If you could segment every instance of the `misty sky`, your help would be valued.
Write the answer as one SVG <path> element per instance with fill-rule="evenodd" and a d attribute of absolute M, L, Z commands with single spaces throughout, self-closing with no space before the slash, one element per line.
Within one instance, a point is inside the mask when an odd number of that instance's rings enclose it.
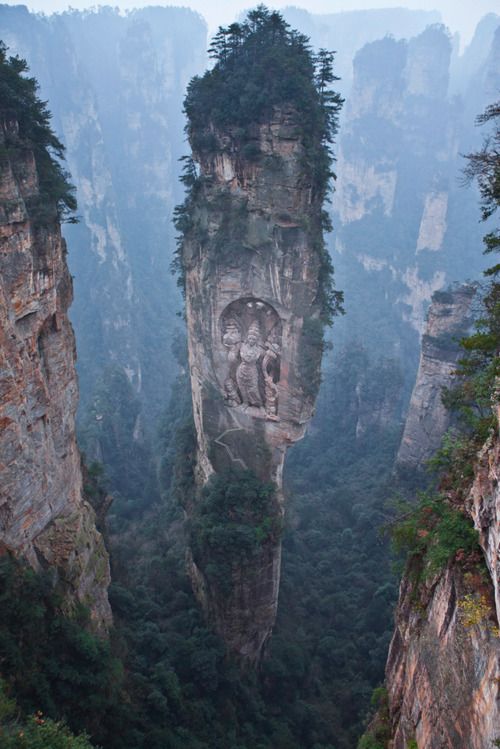
<path fill-rule="evenodd" d="M 294 5 L 316 13 L 327 13 L 365 8 L 396 7 L 406 7 L 414 9 L 439 10 L 445 23 L 449 26 L 452 32 L 458 31 L 461 35 L 463 43 L 469 41 L 478 20 L 488 12 L 500 13 L 500 0 L 294 0 L 277 0 L 266 3 L 269 7 L 281 8 L 287 5 Z M 193 8 L 205 17 L 212 32 L 218 25 L 230 23 L 242 11 L 254 5 L 247 0 L 179 0 L 170 2 L 163 0 L 101 0 L 100 4 L 92 0 L 24 0 L 23 4 L 36 11 L 52 12 L 64 10 L 69 6 L 80 9 L 98 4 L 116 6 L 124 9 L 149 5 L 183 5 Z M 7 4 L 14 5 L 22 3 L 11 0 L 7 0 Z"/>

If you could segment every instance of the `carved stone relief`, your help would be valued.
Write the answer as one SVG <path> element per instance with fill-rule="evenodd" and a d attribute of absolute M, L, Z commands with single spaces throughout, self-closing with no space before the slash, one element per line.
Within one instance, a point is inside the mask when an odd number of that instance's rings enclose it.
<path fill-rule="evenodd" d="M 279 316 L 272 306 L 258 299 L 252 298 L 246 298 L 233 301 L 222 313 L 220 322 L 222 343 L 227 353 L 227 367 L 224 378 L 224 394 L 227 405 L 231 407 L 242 406 L 254 416 L 278 421 L 278 387 L 280 368 L 282 326 Z"/>

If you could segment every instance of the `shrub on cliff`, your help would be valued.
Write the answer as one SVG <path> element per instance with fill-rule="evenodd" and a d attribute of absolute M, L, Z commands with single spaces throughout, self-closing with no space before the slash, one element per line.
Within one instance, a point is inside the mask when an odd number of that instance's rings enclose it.
<path fill-rule="evenodd" d="M 0 148 L 0 161 L 10 154 L 28 149 L 33 151 L 35 158 L 39 183 L 39 200 L 32 199 L 30 207 L 35 216 L 43 220 L 54 218 L 64 219 L 74 222 L 73 214 L 77 206 L 73 187 L 70 183 L 68 173 L 63 169 L 61 162 L 64 158 L 64 147 L 51 128 L 50 123 L 51 115 L 45 102 L 37 96 L 38 84 L 35 78 L 26 76 L 28 69 L 26 61 L 18 57 L 7 56 L 7 48 L 0 40 L 0 118 L 5 121 L 14 120 L 18 122 L 18 130 L 7 128 L 5 144 Z"/>
<path fill-rule="evenodd" d="M 488 280 L 483 300 L 483 309 L 474 333 L 461 341 L 464 354 L 459 363 L 458 382 L 445 396 L 445 404 L 461 413 L 465 425 L 475 438 L 476 448 L 484 441 L 490 429 L 496 428 L 496 420 L 491 411 L 492 400 L 498 400 L 498 393 L 495 392 L 500 374 L 500 263 L 496 263 L 484 272 Z M 476 180 L 480 189 L 482 217 L 485 221 L 493 216 L 500 207 L 500 100 L 487 108 L 477 121 L 481 125 L 492 125 L 492 131 L 479 151 L 469 154 L 465 175 L 468 181 Z M 500 228 L 495 228 L 484 236 L 485 254 L 500 252 Z"/>
<path fill-rule="evenodd" d="M 396 551 L 406 551 L 410 560 L 417 557 L 421 560 L 421 566 L 424 576 L 435 574 L 442 569 L 462 551 L 465 557 L 479 551 L 478 535 L 469 517 L 456 508 L 450 505 L 442 495 L 421 493 L 417 506 L 408 512 L 393 528 L 392 536 Z"/>
<path fill-rule="evenodd" d="M 5 682 L 0 678 L 0 746 L 4 749 L 92 749 L 92 746 L 84 734 L 76 736 L 71 733 L 65 724 L 44 717 L 40 711 L 26 720 L 21 718 L 19 708 L 15 701 L 8 696 Z"/>

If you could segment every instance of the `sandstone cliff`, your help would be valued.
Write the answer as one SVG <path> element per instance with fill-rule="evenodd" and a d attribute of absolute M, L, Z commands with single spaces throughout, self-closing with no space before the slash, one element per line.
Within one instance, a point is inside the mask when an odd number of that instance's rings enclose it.
<path fill-rule="evenodd" d="M 322 332 L 330 267 L 322 242 L 321 213 L 326 184 L 315 179 L 313 149 L 317 156 L 323 146 L 314 131 L 304 134 L 304 119 L 318 111 L 319 99 L 312 80 L 308 83 L 312 104 L 306 113 L 294 102 L 281 102 L 267 108 L 265 115 L 243 127 L 216 124 L 197 110 L 204 94 L 203 81 L 188 93 L 186 110 L 190 118 L 189 131 L 194 161 L 186 178 L 193 184 L 179 227 L 185 230 L 181 259 L 184 276 L 193 407 L 197 438 L 196 480 L 199 488 L 216 478 L 239 473 L 246 487 L 250 474 L 260 482 L 263 507 L 252 557 L 233 564 L 227 581 L 213 577 L 210 558 L 192 544 L 191 573 L 196 594 L 230 650 L 245 661 L 256 662 L 276 617 L 280 570 L 279 526 L 283 511 L 282 474 L 286 448 L 303 437 L 311 416 L 318 387 L 323 340 Z M 281 32 L 269 32 L 264 10 L 260 45 L 272 45 Z M 293 46 L 284 32 L 278 54 L 289 55 L 291 68 L 296 65 Z M 201 492 L 188 508 L 188 515 L 199 514 L 208 498 Z M 242 508 L 235 506 L 221 522 L 220 532 Z M 274 498 L 264 502 L 267 487 L 274 486 Z M 252 55 L 253 35 L 248 31 L 247 44 Z M 220 85 L 214 75 L 214 84 L 207 73 L 207 87 Z M 247 496 L 241 484 L 241 506 Z M 228 75 L 228 87 L 235 78 Z"/>
<path fill-rule="evenodd" d="M 403 579 L 396 615 L 396 629 L 391 643 L 386 672 L 388 695 L 388 715 L 392 749 L 405 749 L 412 740 L 425 749 L 490 749 L 500 737 L 500 712 L 498 699 L 500 678 L 500 641 L 498 625 L 500 613 L 498 583 L 500 545 L 498 535 L 498 519 L 500 511 L 500 494 L 498 488 L 498 472 L 500 449 L 499 435 L 492 435 L 481 452 L 475 470 L 475 478 L 466 500 L 466 509 L 478 531 L 482 553 L 468 558 L 459 551 L 444 572 L 419 585 L 408 575 Z"/>
<path fill-rule="evenodd" d="M 471 286 L 464 286 L 447 292 L 436 292 L 433 296 L 431 305 L 427 314 L 426 327 L 422 340 L 421 352 L 418 372 L 411 399 L 396 463 L 400 470 L 425 468 L 425 464 L 440 446 L 442 438 L 451 423 L 450 411 L 443 406 L 442 397 L 443 389 L 451 385 L 460 353 L 459 340 L 469 333 L 472 322 L 472 313 L 471 306 L 476 290 Z"/>
<path fill-rule="evenodd" d="M 80 458 L 75 436 L 75 415 L 78 393 L 75 365 L 75 342 L 67 311 L 72 299 L 72 283 L 66 263 L 66 249 L 54 205 L 46 204 L 40 194 L 39 177 L 33 151 L 20 133 L 14 114 L 6 115 L 4 111 L 0 129 L 0 147 L 2 151 L 0 167 L 0 466 L 2 477 L 0 492 L 0 549 L 26 558 L 35 569 L 50 569 L 64 597 L 67 612 L 80 602 L 90 609 L 92 627 L 103 632 L 112 621 L 107 591 L 110 578 L 108 557 L 101 535 L 96 531 L 94 511 L 83 497 Z"/>
<path fill-rule="evenodd" d="M 500 83 L 494 40 L 487 36 L 480 71 L 471 64 L 475 79 L 461 101 L 447 90 L 452 54 L 451 41 L 444 27 L 434 26 L 408 41 L 387 37 L 366 45 L 356 54 L 353 64 L 353 85 L 345 107 L 339 141 L 338 177 L 334 209 L 336 247 L 334 257 L 338 280 L 346 294 L 346 314 L 337 330 L 336 341 L 345 346 L 356 337 L 376 358 L 380 353 L 400 361 L 405 378 L 403 406 L 405 411 L 414 383 L 427 311 L 433 292 L 480 275 L 484 262 L 477 250 L 482 240 L 479 210 L 472 195 L 458 183 L 464 164 L 461 155 L 477 148 L 481 137 L 474 125 L 475 117 L 492 98 Z"/>

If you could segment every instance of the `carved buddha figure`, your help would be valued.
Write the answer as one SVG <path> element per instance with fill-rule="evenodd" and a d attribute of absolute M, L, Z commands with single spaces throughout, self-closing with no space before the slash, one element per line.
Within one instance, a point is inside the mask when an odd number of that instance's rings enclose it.
<path fill-rule="evenodd" d="M 231 363 L 237 361 L 239 349 L 241 341 L 241 335 L 240 328 L 237 322 L 234 318 L 229 318 L 226 323 L 223 338 L 223 344 L 228 350 L 228 359 Z"/>
<path fill-rule="evenodd" d="M 236 371 L 236 379 L 243 403 L 247 405 L 259 407 L 263 405 L 262 397 L 259 390 L 259 376 L 258 361 L 264 352 L 264 348 L 261 343 L 261 336 L 259 326 L 257 321 L 253 321 L 248 330 L 246 338 L 241 345 L 239 350 L 240 362 Z"/>

